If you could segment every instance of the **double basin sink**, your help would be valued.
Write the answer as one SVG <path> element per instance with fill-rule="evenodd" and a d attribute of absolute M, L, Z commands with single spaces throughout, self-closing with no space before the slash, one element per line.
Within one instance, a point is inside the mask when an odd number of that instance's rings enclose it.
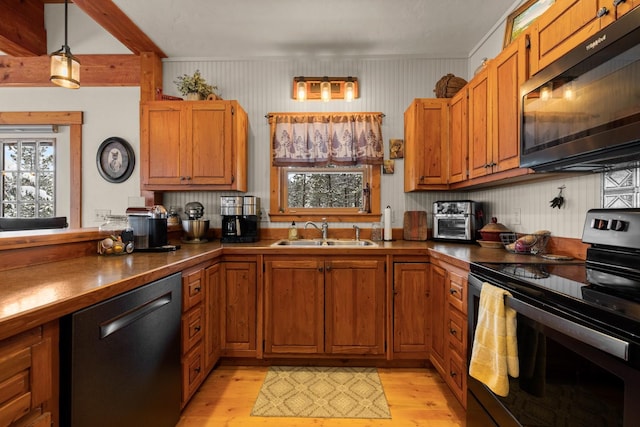
<path fill-rule="evenodd" d="M 285 246 L 306 247 L 322 247 L 345 248 L 354 247 L 352 248 L 367 247 L 377 247 L 378 244 L 370 240 L 365 239 L 357 240 L 331 239 L 307 239 L 291 240 L 283 239 L 275 242 L 270 246 L 281 247 Z"/>

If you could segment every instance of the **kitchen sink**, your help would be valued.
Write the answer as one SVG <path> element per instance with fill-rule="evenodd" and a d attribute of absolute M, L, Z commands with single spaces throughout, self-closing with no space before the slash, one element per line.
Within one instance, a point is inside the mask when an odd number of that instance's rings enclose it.
<path fill-rule="evenodd" d="M 334 247 L 338 248 L 359 247 L 377 247 L 378 244 L 370 240 L 365 239 L 357 240 L 328 239 L 324 240 L 320 239 L 307 239 L 291 240 L 283 239 L 278 241 L 277 241 L 270 246 L 277 246 L 275 247 L 285 246 L 308 247 Z"/>

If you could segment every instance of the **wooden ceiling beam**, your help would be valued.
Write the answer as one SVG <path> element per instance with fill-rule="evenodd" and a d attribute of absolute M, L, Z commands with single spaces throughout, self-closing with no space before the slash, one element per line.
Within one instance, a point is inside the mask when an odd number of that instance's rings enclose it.
<path fill-rule="evenodd" d="M 2 17 L 0 20 L 0 50 L 8 55 L 24 57 L 43 55 L 47 53 L 46 32 L 44 22 L 44 5 L 42 0 L 23 0 L 19 1 L 11 0 L 0 0 L 0 9 L 2 12 Z"/>
<path fill-rule="evenodd" d="M 81 63 L 81 71 L 80 78 L 82 87 L 131 86 L 139 86 L 141 77 L 141 60 L 139 56 L 129 54 L 127 55 L 76 55 Z M 49 80 L 50 74 L 50 58 L 44 55 L 36 57 L 22 57 L 0 56 L 0 87 L 41 87 L 54 86 Z"/>
<path fill-rule="evenodd" d="M 138 28 L 136 24 L 115 5 L 112 0 L 73 0 L 73 3 L 136 55 L 140 55 L 143 52 L 154 52 L 161 58 L 166 58 L 167 56 L 145 33 Z"/>

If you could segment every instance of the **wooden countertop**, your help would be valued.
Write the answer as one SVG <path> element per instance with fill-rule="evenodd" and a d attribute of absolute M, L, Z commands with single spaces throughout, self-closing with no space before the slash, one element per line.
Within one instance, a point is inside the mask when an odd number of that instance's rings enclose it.
<path fill-rule="evenodd" d="M 273 239 L 254 243 L 222 244 L 218 241 L 200 244 L 182 244 L 180 249 L 174 252 L 146 253 L 142 252 L 119 256 L 102 256 L 95 254 L 0 272 L 0 339 L 56 319 L 68 314 L 147 283 L 213 259 L 224 254 L 237 255 L 286 254 L 333 254 L 337 253 L 358 255 L 375 254 L 390 254 L 400 256 L 430 256 L 467 269 L 470 262 L 541 262 L 539 257 L 511 254 L 501 249 L 489 249 L 470 244 L 396 240 L 391 242 L 380 242 L 379 247 L 366 247 L 353 249 L 282 247 L 272 247 Z"/>

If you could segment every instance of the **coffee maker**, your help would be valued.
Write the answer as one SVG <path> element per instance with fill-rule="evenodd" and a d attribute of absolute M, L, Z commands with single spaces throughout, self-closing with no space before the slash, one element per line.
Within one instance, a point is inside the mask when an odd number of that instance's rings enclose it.
<path fill-rule="evenodd" d="M 172 251 L 178 249 L 178 246 L 168 244 L 167 210 L 161 205 L 156 205 L 152 207 L 130 207 L 126 211 L 128 221 L 133 231 L 134 245 L 134 251 L 148 251 L 156 252 L 163 251 Z"/>
<path fill-rule="evenodd" d="M 222 233 L 221 240 L 222 243 L 241 243 L 254 242 L 258 240 L 259 199 L 254 196 L 221 196 Z"/>

